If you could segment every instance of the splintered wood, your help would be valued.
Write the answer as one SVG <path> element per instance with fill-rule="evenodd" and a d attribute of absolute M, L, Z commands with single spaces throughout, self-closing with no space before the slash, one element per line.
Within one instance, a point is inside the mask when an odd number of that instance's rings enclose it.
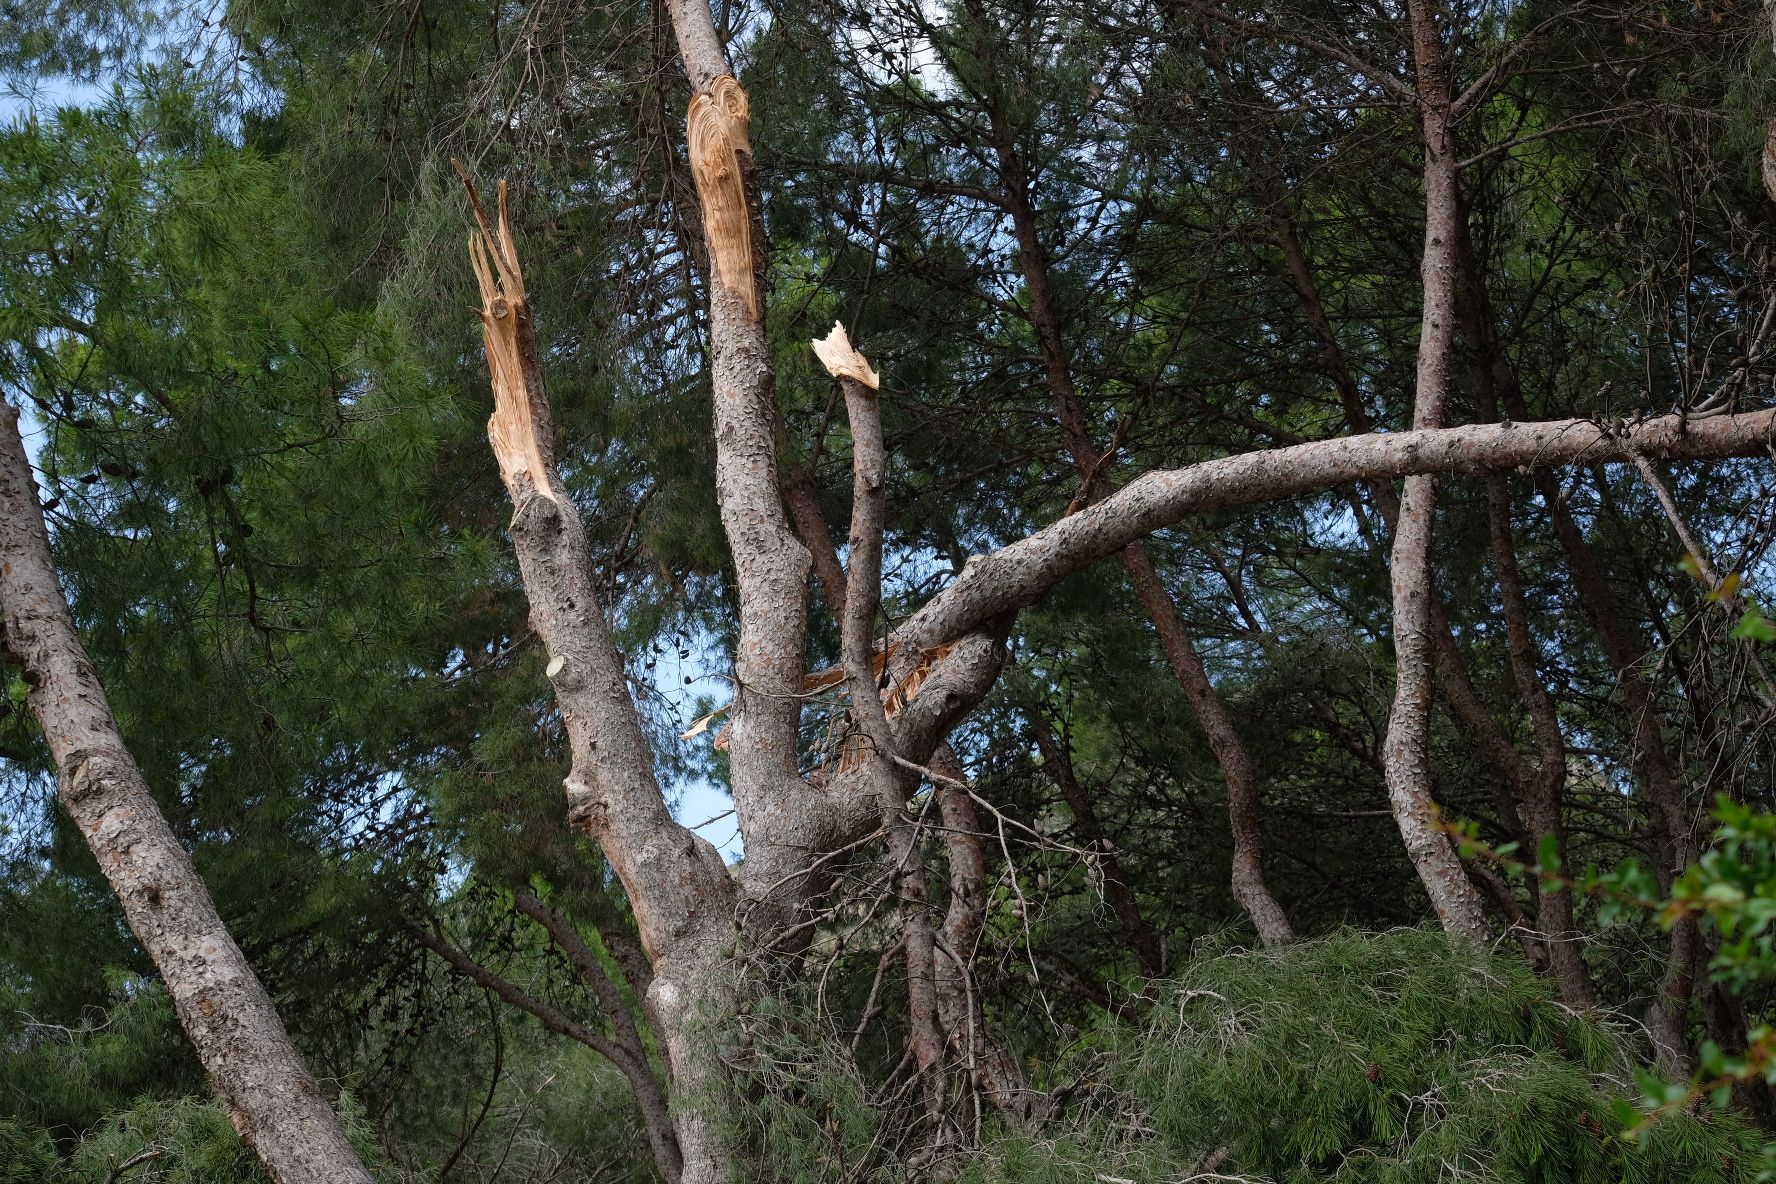
<path fill-rule="evenodd" d="M 882 693 L 884 715 L 891 720 L 916 696 L 933 670 L 954 651 L 958 643 L 950 642 L 921 651 L 915 668 L 897 680 L 887 681 L 886 670 L 899 649 L 893 644 L 871 656 L 872 669 Z M 837 718 L 825 741 L 818 746 L 820 765 L 844 774 L 859 766 L 869 751 L 867 740 L 846 713 Z M 831 667 L 805 675 L 801 693 L 810 698 L 844 684 L 846 675 L 841 667 Z M 696 720 L 679 738 L 685 740 L 694 738 L 729 711 L 730 706 L 724 706 Z M 719 751 L 727 750 L 730 728 L 725 726 L 717 732 L 712 746 Z"/>
<path fill-rule="evenodd" d="M 815 354 L 832 377 L 848 377 L 873 390 L 879 390 L 879 376 L 871 366 L 867 358 L 852 346 L 842 323 L 835 322 L 832 330 L 826 338 L 814 340 L 812 344 Z"/>
<path fill-rule="evenodd" d="M 750 156 L 748 99 L 740 84 L 728 74 L 714 80 L 709 92 L 693 97 L 687 114 L 689 159 L 702 210 L 705 235 L 719 284 L 743 299 L 751 319 L 759 317 L 751 238 L 751 225 L 740 155 Z"/>
<path fill-rule="evenodd" d="M 483 326 L 484 345 L 496 407 L 488 425 L 488 436 L 504 482 L 518 505 L 526 492 L 557 502 L 549 476 L 551 469 L 544 437 L 549 425 L 534 328 L 509 224 L 506 181 L 498 182 L 498 230 L 491 226 L 468 173 L 459 162 L 452 161 L 468 190 L 479 230 L 470 237 L 469 252 L 483 303 L 477 311 Z"/>

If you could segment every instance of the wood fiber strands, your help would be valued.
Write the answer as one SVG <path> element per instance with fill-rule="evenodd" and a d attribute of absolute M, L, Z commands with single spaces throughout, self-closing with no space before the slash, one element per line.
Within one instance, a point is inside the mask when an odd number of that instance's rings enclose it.
<path fill-rule="evenodd" d="M 715 78 L 707 93 L 698 93 L 690 103 L 687 118 L 690 165 L 702 208 L 706 240 L 719 284 L 740 297 L 754 321 L 760 314 L 754 268 L 751 213 L 747 201 L 744 167 L 750 161 L 749 108 L 746 92 L 730 74 Z"/>

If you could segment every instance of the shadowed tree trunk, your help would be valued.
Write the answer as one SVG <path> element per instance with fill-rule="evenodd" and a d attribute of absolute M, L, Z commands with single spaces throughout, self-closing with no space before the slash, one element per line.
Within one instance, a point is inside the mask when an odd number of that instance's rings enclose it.
<path fill-rule="evenodd" d="M 1113 848 L 1104 834 L 1089 794 L 1079 780 L 1064 736 L 1058 735 L 1045 719 L 1033 718 L 1030 735 L 1042 757 L 1044 771 L 1055 784 L 1075 816 L 1074 832 L 1079 842 L 1088 849 L 1100 852 L 1105 894 L 1145 975 L 1156 977 L 1165 971 L 1162 944 L 1141 911 L 1138 900 L 1123 871 Z"/>
<path fill-rule="evenodd" d="M 938 936 L 937 984 L 939 1007 L 951 1046 L 963 1059 L 964 1067 L 971 1070 L 977 1086 L 997 1110 L 1017 1120 L 1027 1119 L 1044 1100 L 1030 1085 L 1021 1065 L 989 1029 L 979 995 L 972 985 L 973 969 L 984 929 L 988 888 L 980 838 L 980 822 L 962 765 L 947 743 L 933 754 L 931 770 L 948 851 L 949 903 Z"/>
<path fill-rule="evenodd" d="M 1146 547 L 1139 542 L 1130 544 L 1119 556 L 1138 598 L 1158 634 L 1162 650 L 1203 731 L 1223 776 L 1233 848 L 1231 877 L 1234 896 L 1266 946 L 1280 946 L 1294 939 L 1287 915 L 1270 892 L 1264 876 L 1260 789 L 1255 765 Z M 1113 488 L 1109 476 L 1120 440 L 1101 452 L 1091 437 L 1068 359 L 1060 313 L 1055 302 L 1049 257 L 1041 238 L 1028 167 L 1018 152 L 1002 108 L 996 101 L 988 109 L 1000 179 L 999 203 L 1011 218 L 1029 303 L 1029 317 L 1043 361 L 1045 376 L 1066 449 L 1082 482 L 1081 506 L 1098 501 Z M 977 6 L 972 12 L 977 22 L 987 19 Z"/>
<path fill-rule="evenodd" d="M 164 981 L 185 1031 L 234 1127 L 278 1184 L 369 1184 L 371 1179 L 313 1076 L 297 1054 L 267 993 L 223 923 L 189 857 L 167 823 L 124 743 L 96 672 L 86 655 L 56 574 L 45 521 L 19 429 L 19 412 L 0 403 L 0 597 L 8 652 L 22 667 L 30 704 L 57 766 L 59 796 L 122 905 L 126 919 Z"/>
<path fill-rule="evenodd" d="M 1446 930 L 1482 942 L 1491 934 L 1479 899 L 1447 834 L 1439 829 L 1430 776 L 1429 726 L 1437 635 L 1432 549 L 1437 487 L 1434 475 L 1419 474 L 1407 477 L 1393 542 L 1390 576 L 1393 591 L 1396 691 L 1384 751 L 1390 797 L 1406 848 Z M 1454 134 L 1441 36 L 1429 0 L 1408 0 L 1408 16 L 1417 83 L 1423 146 L 1426 219 L 1422 264 L 1423 312 L 1417 362 L 1413 428 L 1439 428 L 1446 422 L 1455 321 L 1457 220 L 1460 216 Z"/>
<path fill-rule="evenodd" d="M 1684 792 L 1666 747 L 1652 690 L 1637 664 L 1648 650 L 1618 602 L 1596 554 L 1568 508 L 1552 474 L 1542 473 L 1537 476 L 1538 489 L 1553 521 L 1554 530 L 1568 561 L 1578 598 L 1592 620 L 1616 679 L 1634 742 L 1634 764 L 1641 776 L 1649 807 L 1647 815 L 1657 855 L 1653 868 L 1662 890 L 1668 891 L 1677 873 L 1698 855 Z M 1689 1075 L 1694 1067 L 1683 1020 L 1694 994 L 1700 934 L 1694 917 L 1678 917 L 1670 932 L 1667 972 L 1646 1018 L 1660 1069 L 1675 1080 Z"/>
<path fill-rule="evenodd" d="M 1567 751 L 1556 704 L 1536 664 L 1537 646 L 1531 625 L 1529 604 L 1518 562 L 1508 477 L 1494 473 L 1486 481 L 1488 534 L 1493 566 L 1498 581 L 1511 678 L 1530 720 L 1536 759 L 1533 769 L 1527 761 L 1513 761 L 1506 770 L 1523 812 L 1527 834 L 1539 856 L 1549 852 L 1563 865 L 1566 858 L 1566 831 L 1563 813 Z M 1521 400 L 1514 373 L 1497 332 L 1484 265 L 1475 250 L 1464 216 L 1456 222 L 1461 273 L 1458 316 L 1481 418 L 1499 420 L 1502 399 Z M 1576 927 L 1572 892 L 1564 883 L 1552 882 L 1536 886 L 1536 929 L 1549 964 L 1567 1002 L 1582 1007 L 1596 1006 L 1597 994 L 1583 955 L 1583 936 Z"/>

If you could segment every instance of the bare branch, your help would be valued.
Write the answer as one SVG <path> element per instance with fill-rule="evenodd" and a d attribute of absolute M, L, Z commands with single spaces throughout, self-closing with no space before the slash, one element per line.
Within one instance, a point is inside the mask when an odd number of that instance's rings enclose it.
<path fill-rule="evenodd" d="M 1691 421 L 1675 414 L 1617 428 L 1587 419 L 1488 424 L 1352 436 L 1230 456 L 1179 469 L 1145 473 L 1111 496 L 999 550 L 973 558 L 956 579 L 919 609 L 892 637 L 897 646 L 928 647 L 962 635 L 986 621 L 1031 604 L 1062 579 L 1142 538 L 1193 515 L 1220 509 L 1273 502 L 1358 481 L 1378 481 L 1415 474 L 1487 473 L 1511 469 L 1627 461 L 1631 449 L 1666 459 L 1717 459 L 1763 453 L 1776 437 L 1776 409 Z"/>

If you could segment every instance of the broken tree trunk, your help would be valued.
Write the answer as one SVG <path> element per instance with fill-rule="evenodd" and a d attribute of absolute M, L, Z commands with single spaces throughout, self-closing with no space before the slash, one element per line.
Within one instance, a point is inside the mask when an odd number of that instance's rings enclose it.
<path fill-rule="evenodd" d="M 708 292 L 718 505 L 735 569 L 740 615 L 730 733 L 730 786 L 748 854 L 739 875 L 747 888 L 746 923 L 756 942 L 766 946 L 806 936 L 804 905 L 822 885 L 809 854 L 833 847 L 835 814 L 831 801 L 801 777 L 797 761 L 811 556 L 784 513 L 776 452 L 775 384 L 765 326 L 765 237 L 752 152 L 748 100 L 729 65 L 706 0 L 669 0 L 666 6 L 694 94 L 687 113 L 687 139 L 710 265 Z"/>
<path fill-rule="evenodd" d="M 278 1184 L 369 1184 L 371 1179 L 324 1095 L 293 1046 L 267 992 L 225 927 L 202 880 L 165 819 L 124 743 L 99 679 L 82 645 L 56 574 L 45 521 L 14 408 L 0 403 L 0 606 L 4 609 L 7 648 L 23 666 L 30 708 L 39 722 L 57 767 L 60 797 L 121 903 L 126 919 L 163 979 L 190 1041 L 234 1127 Z"/>
<path fill-rule="evenodd" d="M 627 893 L 652 970 L 646 1003 L 662 1031 L 676 1091 L 672 1113 L 684 1184 L 707 1184 L 727 1178 L 718 1124 L 702 1096 L 712 1071 L 711 1052 L 695 1035 L 703 1009 L 720 1013 L 730 992 L 721 972 L 733 936 L 736 896 L 733 882 L 714 847 L 670 817 L 618 655 L 595 591 L 594 571 L 581 517 L 559 477 L 553 457 L 552 430 L 535 329 L 511 235 L 502 183 L 497 230 L 474 199 L 479 230 L 469 247 L 483 302 L 479 312 L 496 404 L 487 432 L 515 510 L 510 530 L 531 609 L 530 618 L 550 657 L 547 668 L 572 752 L 572 769 L 566 781 L 569 822 L 597 841 Z M 667 1147 L 661 1170 L 670 1175 L 671 1152 Z"/>

